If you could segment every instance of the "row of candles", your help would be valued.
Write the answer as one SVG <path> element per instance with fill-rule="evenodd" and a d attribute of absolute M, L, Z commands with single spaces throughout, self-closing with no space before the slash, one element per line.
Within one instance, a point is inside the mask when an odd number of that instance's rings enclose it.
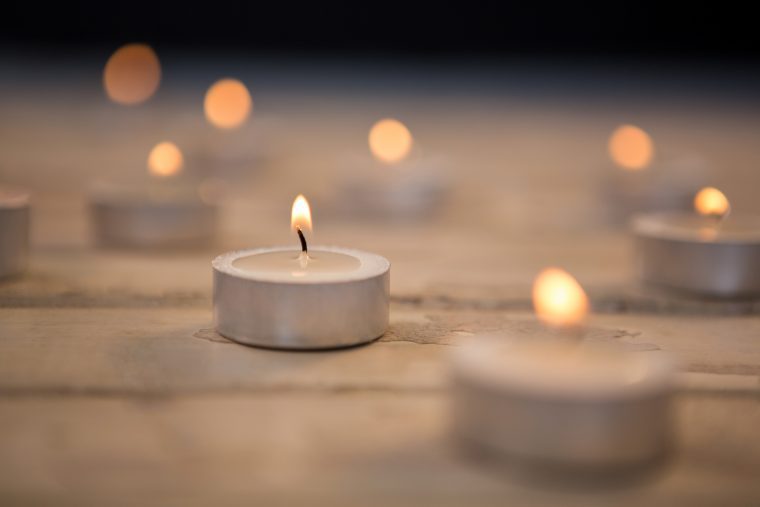
<path fill-rule="evenodd" d="M 534 284 L 533 302 L 545 331 L 527 341 L 492 336 L 457 351 L 452 363 L 454 426 L 457 436 L 475 448 L 503 455 L 540 470 L 580 471 L 595 475 L 641 468 L 665 456 L 671 444 L 670 402 L 674 389 L 674 364 L 662 353 L 632 353 L 587 342 L 582 331 L 590 304 L 581 286 L 566 272 L 552 268 L 541 273 Z M 311 214 L 307 199 L 298 195 L 290 212 L 295 247 L 269 247 L 225 253 L 212 260 L 214 322 L 219 334 L 246 345 L 291 350 L 333 349 L 372 342 L 385 332 L 389 324 L 390 262 L 379 255 L 346 248 L 313 246 Z M 636 216 L 632 223 L 642 278 L 648 282 L 701 294 L 732 297 L 760 293 L 760 218 L 731 212 L 727 198 L 717 189 L 708 187 L 690 196 L 698 213 L 678 211 L 647 212 Z M 148 155 L 148 167 L 153 179 L 145 188 L 99 190 L 91 196 L 91 211 L 99 241 L 111 245 L 152 247 L 208 242 L 214 233 L 217 204 L 173 179 L 181 172 L 184 156 L 176 144 L 167 141 L 157 144 Z M 356 205 L 395 211 L 411 201 L 410 213 L 432 206 L 444 188 L 422 159 L 398 171 L 373 171 L 377 178 L 361 174 L 347 185 L 347 195 L 356 196 Z M 158 87 L 160 67 L 153 51 L 145 45 L 129 45 L 116 52 L 105 67 L 104 84 L 108 96 L 119 103 L 132 104 L 147 100 Z M 643 130 L 627 124 L 614 132 L 609 145 L 611 157 L 626 170 L 613 188 L 646 211 L 658 206 L 641 198 L 653 187 L 662 196 L 662 181 L 652 184 L 647 170 L 653 155 L 652 141 Z M 23 272 L 28 252 L 29 200 L 26 192 L 0 192 L 0 277 Z M 204 108 L 209 122 L 222 129 L 235 129 L 247 120 L 253 103 L 244 84 L 230 79 L 218 82 L 206 93 Z M 400 167 L 406 164 L 414 142 L 408 128 L 397 120 L 383 119 L 370 128 L 368 146 L 378 163 Z M 668 207 L 685 190 L 676 184 L 663 201 Z"/>

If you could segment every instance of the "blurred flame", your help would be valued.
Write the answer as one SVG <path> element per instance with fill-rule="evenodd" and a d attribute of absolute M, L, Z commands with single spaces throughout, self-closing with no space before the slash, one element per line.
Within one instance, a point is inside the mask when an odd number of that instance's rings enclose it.
<path fill-rule="evenodd" d="M 310 208 L 307 200 L 303 195 L 299 194 L 295 199 L 293 203 L 291 215 L 291 227 L 294 232 L 299 228 L 304 232 L 312 232 L 312 224 Z"/>
<path fill-rule="evenodd" d="M 183 164 L 183 155 L 180 149 L 173 143 L 169 141 L 165 141 L 157 144 L 149 153 L 147 165 L 151 174 L 161 177 L 169 177 L 181 171 Z"/>
<path fill-rule="evenodd" d="M 207 120 L 216 127 L 226 129 L 233 129 L 241 126 L 249 117 L 252 107 L 252 101 L 249 91 L 241 81 L 235 79 L 227 78 L 218 81 L 211 86 L 206 93 L 204 101 L 204 110 Z"/>
<path fill-rule="evenodd" d="M 633 125 L 620 125 L 611 135 L 608 146 L 609 152 L 614 162 L 625 169 L 632 170 L 640 170 L 646 168 L 650 163 L 652 159 L 654 151 L 653 142 L 650 136 L 642 129 Z"/>
<path fill-rule="evenodd" d="M 372 127 L 369 134 L 369 143 L 370 149 L 373 155 L 380 160 L 387 163 L 395 163 L 404 159 L 409 153 L 411 149 L 413 140 L 410 132 L 404 124 L 397 120 L 387 118 L 376 122 Z"/>
<path fill-rule="evenodd" d="M 132 105 L 141 103 L 153 96 L 159 85 L 161 77 L 161 68 L 157 55 L 151 47 L 145 44 L 133 43 L 122 46 L 111 55 L 104 68 L 103 81 L 105 91 L 109 98 L 115 102 L 126 105 Z"/>
<path fill-rule="evenodd" d="M 544 323 L 553 327 L 567 328 L 581 325 L 587 316 L 589 303 L 585 292 L 576 280 L 569 273 L 557 268 L 547 268 L 540 273 L 533 284 L 533 302 L 536 314 Z"/>
<path fill-rule="evenodd" d="M 706 187 L 699 191 L 694 198 L 694 206 L 696 211 L 701 215 L 721 218 L 728 214 L 730 210 L 730 205 L 728 200 L 722 192 L 716 188 L 712 187 Z"/>

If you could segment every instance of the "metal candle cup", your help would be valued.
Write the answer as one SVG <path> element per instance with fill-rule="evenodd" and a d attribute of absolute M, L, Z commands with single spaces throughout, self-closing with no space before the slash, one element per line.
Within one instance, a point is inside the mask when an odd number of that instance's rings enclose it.
<path fill-rule="evenodd" d="M 90 200 L 90 214 L 95 238 L 98 244 L 108 247 L 143 248 L 172 248 L 206 246 L 214 240 L 217 215 L 217 206 L 203 201 L 189 189 L 182 189 L 151 193 L 148 189 L 137 189 L 125 186 L 101 188 L 92 193 Z"/>
<path fill-rule="evenodd" d="M 29 207 L 29 194 L 20 191 L 0 189 L 0 278 L 21 273 L 26 269 L 28 259 L 29 241 L 29 218 L 30 214 Z"/>
<path fill-rule="evenodd" d="M 760 294 L 760 217 L 755 216 L 732 214 L 723 222 L 718 225 L 714 219 L 685 213 L 655 213 L 636 216 L 632 222 L 632 230 L 635 240 L 638 274 L 644 282 L 669 288 L 715 297 L 738 297 Z"/>
<path fill-rule="evenodd" d="M 390 263 L 380 256 L 355 250 L 333 247 L 317 247 L 309 249 L 310 260 L 304 264 L 299 259 L 301 252 L 292 248 L 265 248 L 226 253 L 212 261 L 214 280 L 213 303 L 216 329 L 221 335 L 244 344 L 281 349 L 325 349 L 351 346 L 372 341 L 382 335 L 387 329 L 389 317 L 389 295 Z"/>
<path fill-rule="evenodd" d="M 492 338 L 476 345 L 456 350 L 453 360 L 453 412 L 455 433 L 461 440 L 489 457 L 500 457 L 531 472 L 557 472 L 574 475 L 605 475 L 644 469 L 666 456 L 671 445 L 671 419 L 670 410 L 672 366 L 662 355 L 598 349 L 576 342 L 538 339 L 529 343 L 520 343 Z"/>

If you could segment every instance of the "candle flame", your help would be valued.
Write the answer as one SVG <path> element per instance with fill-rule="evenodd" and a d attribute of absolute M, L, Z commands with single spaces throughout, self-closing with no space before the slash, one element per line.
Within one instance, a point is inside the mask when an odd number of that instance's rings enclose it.
<path fill-rule="evenodd" d="M 624 169 L 633 171 L 645 169 L 650 163 L 653 157 L 654 151 L 653 142 L 650 136 L 645 131 L 638 127 L 633 125 L 622 125 L 614 130 L 609 140 L 608 147 L 609 153 L 614 162 Z"/>
<path fill-rule="evenodd" d="M 180 149 L 172 142 L 168 141 L 164 141 L 153 147 L 149 154 L 147 163 L 149 171 L 152 175 L 160 177 L 170 177 L 180 172 L 183 166 L 183 155 Z"/>
<path fill-rule="evenodd" d="M 240 127 L 249 117 L 253 105 L 249 91 L 241 81 L 235 79 L 227 78 L 216 82 L 207 90 L 204 100 L 204 110 L 207 120 L 216 127 L 224 129 L 234 129 Z"/>
<path fill-rule="evenodd" d="M 382 161 L 391 164 L 399 162 L 408 156 L 411 149 L 413 140 L 410 132 L 406 126 L 398 120 L 387 118 L 375 123 L 370 130 L 369 135 L 369 146 L 373 156 Z"/>
<path fill-rule="evenodd" d="M 582 325 L 588 312 L 589 303 L 586 294 L 578 282 L 569 273 L 557 268 L 547 268 L 542 271 L 535 280 L 533 287 L 533 302 L 536 313 L 540 320 L 551 327 L 562 328 L 570 328 Z"/>
<path fill-rule="evenodd" d="M 104 69 L 103 80 L 105 91 L 109 98 L 117 103 L 125 105 L 133 105 L 141 103 L 149 99 L 157 91 L 161 77 L 161 67 L 157 55 L 151 47 L 145 44 L 134 43 L 123 46 L 116 50 L 108 60 Z"/>
<path fill-rule="evenodd" d="M 726 216 L 730 210 L 730 205 L 728 200 L 722 192 L 716 188 L 712 187 L 706 187 L 699 191 L 694 198 L 694 206 L 696 211 L 701 215 L 714 217 L 720 219 Z"/>
<path fill-rule="evenodd" d="M 310 208 L 307 200 L 303 195 L 299 194 L 295 199 L 293 203 L 291 217 L 291 227 L 294 232 L 299 229 L 303 232 L 312 232 L 312 222 Z"/>

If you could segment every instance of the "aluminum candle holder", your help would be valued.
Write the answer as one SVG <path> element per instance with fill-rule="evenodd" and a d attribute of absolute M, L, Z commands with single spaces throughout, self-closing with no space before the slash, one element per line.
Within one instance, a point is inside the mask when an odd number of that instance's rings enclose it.
<path fill-rule="evenodd" d="M 633 219 L 632 226 L 636 249 L 638 274 L 644 282 L 664 287 L 715 297 L 743 297 L 760 294 L 760 217 L 732 215 L 719 225 L 705 217 L 682 213 L 641 214 Z"/>
<path fill-rule="evenodd" d="M 316 247 L 308 251 L 309 263 L 300 263 L 299 256 L 303 253 L 291 248 L 265 248 L 225 253 L 212 261 L 214 281 L 213 301 L 216 330 L 222 335 L 243 344 L 280 349 L 325 349 L 351 346 L 375 340 L 387 330 L 389 316 L 389 295 L 390 263 L 380 256 L 355 250 L 333 247 Z"/>
<path fill-rule="evenodd" d="M 671 448 L 671 421 L 672 367 L 663 354 L 629 353 L 604 349 L 596 350 L 578 342 L 563 345 L 543 341 L 538 337 L 526 345 L 493 338 L 474 345 L 457 349 L 453 359 L 453 380 L 452 401 L 455 433 L 460 440 L 483 455 L 496 458 L 534 474 L 599 477 L 642 471 L 661 461 Z"/>
<path fill-rule="evenodd" d="M 146 198 L 141 198 L 106 196 L 97 196 L 91 200 L 90 211 L 96 239 L 99 244 L 110 247 L 158 248 L 192 247 L 206 245 L 212 242 L 215 234 L 217 207 L 197 199 L 175 199 L 154 201 Z"/>
<path fill-rule="evenodd" d="M 30 214 L 29 205 L 29 195 L 23 192 L 0 189 L 0 278 L 19 274 L 26 269 L 28 259 Z"/>

